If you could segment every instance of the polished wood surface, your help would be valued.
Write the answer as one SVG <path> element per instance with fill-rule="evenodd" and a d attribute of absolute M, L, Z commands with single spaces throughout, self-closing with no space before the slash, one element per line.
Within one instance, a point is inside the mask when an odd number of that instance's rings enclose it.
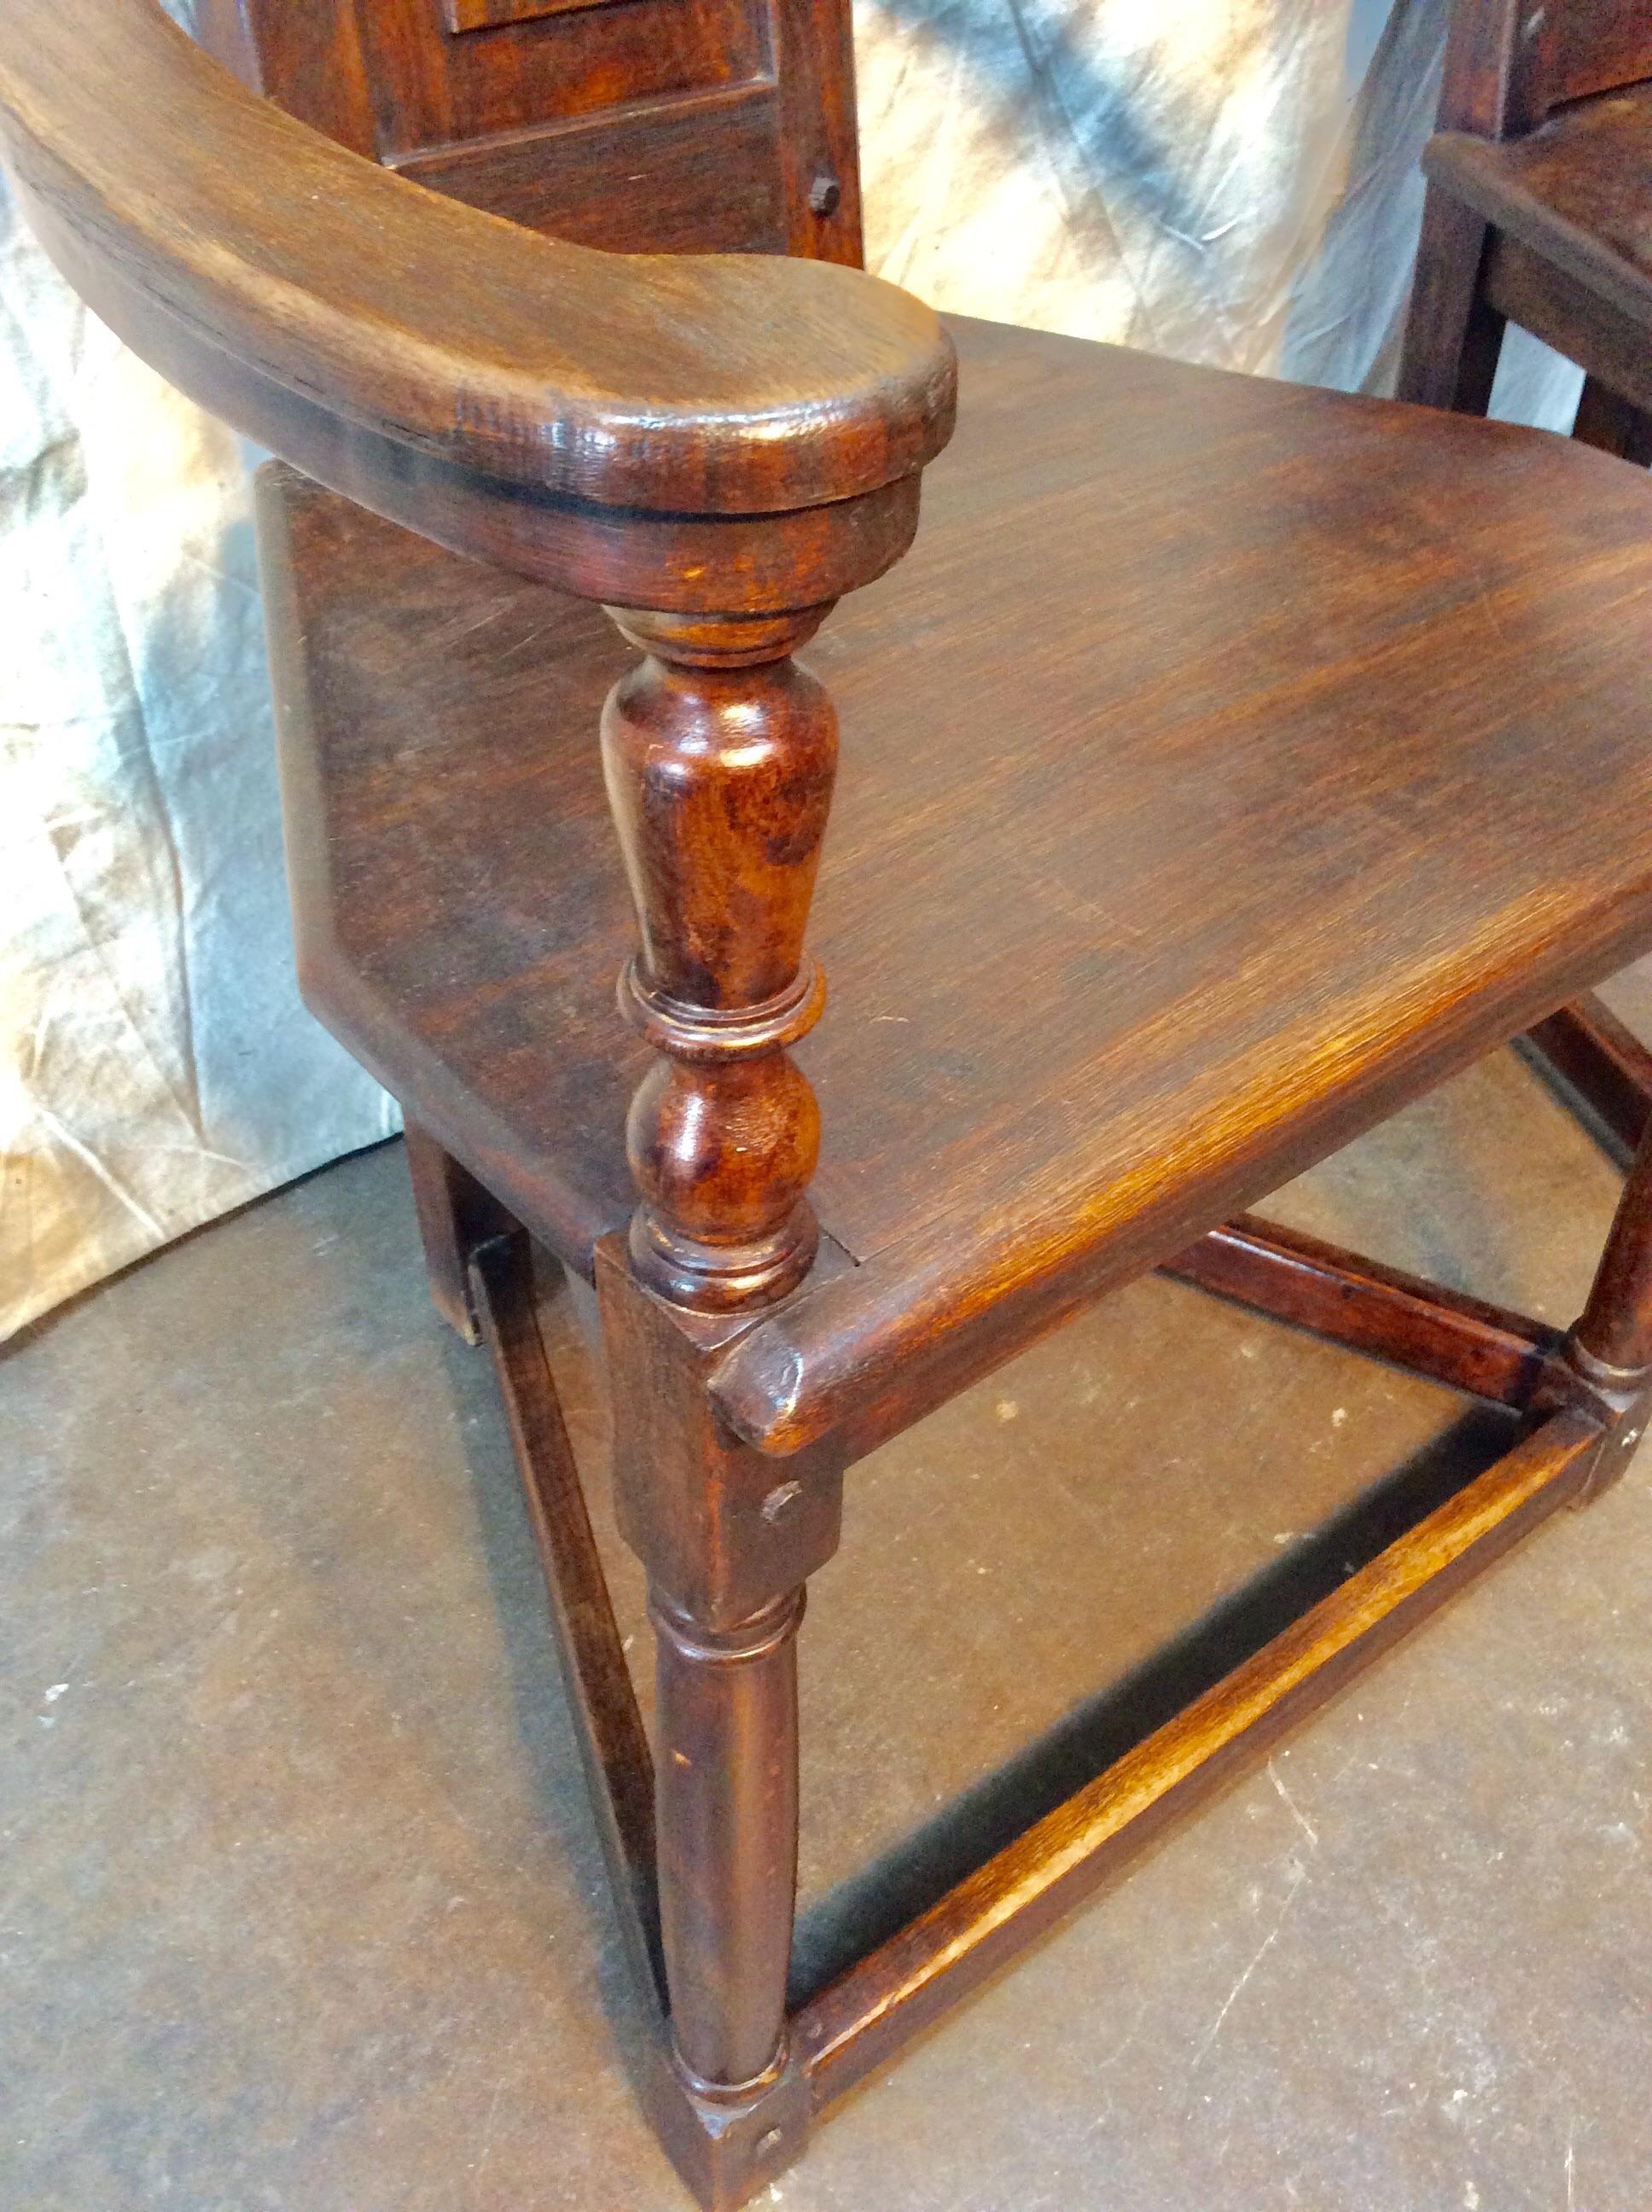
<path fill-rule="evenodd" d="M 351 57 L 324 2 L 218 27 L 243 68 L 307 36 L 343 146 L 329 146 L 234 88 L 137 0 L 7 0 L 0 118 L 50 249 L 159 367 L 275 447 L 258 495 L 301 973 L 312 1004 L 404 1101 L 418 1216 L 440 1310 L 492 1355 L 544 1560 L 558 1645 L 647 2027 L 642 2086 L 666 2147 L 704 2206 L 733 2212 L 795 2157 L 823 2106 L 1553 1508 L 1612 1481 L 1652 1406 L 1652 1144 L 1637 1155 L 1586 1309 L 1566 1334 L 1260 1221 L 1227 1216 L 1652 943 L 1643 681 L 1652 631 L 1652 489 L 1580 442 L 963 325 L 966 416 L 911 562 L 920 477 L 951 428 L 952 347 L 926 310 L 847 270 L 769 262 L 626 260 L 524 234 L 372 167 L 364 150 L 459 191 L 497 155 L 598 230 L 642 220 L 635 194 L 599 215 L 628 129 L 683 154 L 675 118 L 571 64 L 598 51 L 668 73 L 684 53 L 730 75 L 691 94 L 731 161 L 754 113 L 741 26 L 843 27 L 841 10 L 710 0 L 604 9 L 568 0 L 444 0 L 436 30 L 387 5 L 390 76 Z M 1235 1673 L 788 2018 L 799 1798 L 796 1638 L 808 1580 L 836 1551 L 849 1462 L 1098 1292 L 1152 1264 L 1509 1408 L 1511 1449 Z M 611 1401 L 616 1522 L 647 1572 L 659 1684 L 653 1746 L 642 1729 L 538 1327 L 536 1242 L 592 1279 Z M 1472 401 L 1529 244 L 1442 198 L 1467 301 L 1451 392 Z M 513 139 L 510 103 L 561 38 L 578 126 L 557 164 Z M 796 174 L 847 115 L 847 70 L 787 69 Z M 1536 82 L 1504 11 L 1474 66 Z M 663 236 L 709 189 L 685 153 Z M 762 225 L 737 179 L 727 220 Z"/>
<path fill-rule="evenodd" d="M 932 315 L 906 295 L 852 269 L 771 257 L 613 257 L 543 238 L 413 187 L 255 99 L 173 27 L 151 0 L 85 0 L 72 12 L 45 0 L 8 0 L 0 60 L 0 131 L 33 222 L 59 265 L 111 325 L 203 402 L 332 481 L 343 471 L 319 428 L 297 428 L 306 407 L 319 408 L 335 429 L 388 444 L 377 473 L 392 475 L 393 454 L 547 497 L 691 516 L 769 514 L 843 501 L 909 479 L 945 441 L 952 404 L 951 358 Z M 343 486 L 357 496 L 374 487 L 360 470 Z"/>
<path fill-rule="evenodd" d="M 835 775 L 837 720 L 826 690 L 790 658 L 818 629 L 819 611 L 756 623 L 621 616 L 619 628 L 648 657 L 610 692 L 601 724 L 605 781 L 638 921 L 639 951 L 624 967 L 621 1000 L 633 1025 L 660 1056 L 635 1093 L 627 1122 L 627 1156 L 640 1200 L 630 1231 L 637 1279 L 679 1306 L 712 1313 L 774 1302 L 802 1282 L 817 1250 L 817 1222 L 805 1194 L 818 1157 L 819 1117 L 812 1090 L 787 1051 L 817 1020 L 823 993 L 802 944 Z"/>
<path fill-rule="evenodd" d="M 829 1246 L 859 1263 L 819 1284 L 740 1352 L 722 1402 L 754 1437 L 792 1442 L 801 1417 L 775 1410 L 799 1377 L 817 1417 L 843 1419 L 888 1370 L 906 1378 L 868 1433 L 920 1411 L 954 1370 L 905 1358 L 969 1332 L 960 1374 L 1105 1281 L 1151 1263 L 1430 1080 L 1538 1018 L 1648 942 L 1652 857 L 1641 830 L 1652 793 L 1643 729 L 1652 497 L 1637 476 L 1550 438 L 1188 369 L 1057 338 L 960 325 L 969 404 L 957 448 L 932 473 L 920 546 L 887 583 L 843 604 L 805 655 L 837 701 L 844 750 L 811 937 L 831 995 L 799 1060 L 818 1092 L 824 1133 L 811 1194 Z M 266 486 L 272 570 L 289 575 L 301 659 L 282 686 L 306 710 L 288 759 L 302 959 L 312 1001 L 394 1089 L 416 1085 L 443 1135 L 577 1267 L 631 1209 L 620 1130 L 644 1060 L 620 1035 L 609 989 L 632 933 L 590 733 L 625 650 L 590 611 L 453 563 L 281 478 Z"/>

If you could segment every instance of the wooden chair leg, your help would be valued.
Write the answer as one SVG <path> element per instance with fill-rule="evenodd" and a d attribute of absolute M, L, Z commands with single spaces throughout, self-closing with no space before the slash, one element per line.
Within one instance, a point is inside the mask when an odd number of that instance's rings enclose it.
<path fill-rule="evenodd" d="M 1487 225 L 1462 204 L 1436 187 L 1429 188 L 1397 389 L 1401 399 L 1455 411 L 1484 416 L 1489 408 L 1505 324 L 1484 298 L 1481 280 L 1489 233 Z"/>
<path fill-rule="evenodd" d="M 1598 1496 L 1621 1475 L 1652 1411 L 1652 1132 L 1643 1137 L 1623 1191 L 1588 1300 L 1569 1337 L 1566 1357 L 1610 1425 L 1582 1503 Z"/>
<path fill-rule="evenodd" d="M 744 2097 L 778 2075 L 786 2061 L 785 2010 L 795 1897 L 798 1832 L 798 1739 L 795 1638 L 804 1601 L 799 1589 L 732 1629 L 705 1629 L 657 1598 L 651 1607 L 657 1642 L 659 1777 L 656 1814 L 661 1922 L 676 2056 L 694 2089 L 703 2094 Z"/>
<path fill-rule="evenodd" d="M 704 2206 L 740 2205 L 799 2154 L 807 2137 L 811 2101 L 784 2014 L 795 1896 L 798 1808 L 796 1638 L 807 1578 L 836 1551 L 841 1518 L 842 1452 L 835 1443 L 775 1462 L 732 1437 L 713 1414 L 706 1381 L 735 1322 L 694 1316 L 640 1285 L 627 1242 L 615 1235 L 597 1248 L 598 1288 L 614 1413 L 613 1495 L 620 1531 L 647 1566 L 656 1643 L 655 1822 L 659 1921 L 669 2005 L 670 2067 L 682 2107 L 661 2116 L 665 2144 Z"/>
<path fill-rule="evenodd" d="M 1527 1041 L 1552 1071 L 1579 1094 L 1622 1145 L 1633 1153 L 1652 1121 L 1652 1052 L 1592 994 L 1558 1010 L 1528 1032 Z"/>
<path fill-rule="evenodd" d="M 1586 376 L 1572 432 L 1574 439 L 1642 466 L 1652 466 L 1652 416 L 1591 376 Z"/>
<path fill-rule="evenodd" d="M 404 1115 L 405 1148 L 433 1300 L 439 1313 L 469 1344 L 477 1343 L 480 1332 L 469 1275 L 471 1260 L 481 1244 L 505 1226 L 502 1212 L 489 1193 L 417 1123 Z"/>

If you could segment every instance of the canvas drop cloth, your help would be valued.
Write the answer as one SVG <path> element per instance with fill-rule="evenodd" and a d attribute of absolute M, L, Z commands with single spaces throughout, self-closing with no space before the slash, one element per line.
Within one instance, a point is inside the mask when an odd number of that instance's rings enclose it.
<path fill-rule="evenodd" d="M 335 1156 L 392 1132 L 396 1109 L 301 1009 L 292 980 L 246 459 L 231 434 L 179 398 L 84 313 L 0 205 L 0 1336 L 166 1241 Z M 856 21 L 871 266 L 944 307 L 1111 340 L 1239 369 L 1371 391 L 1389 387 L 1421 204 L 1416 162 L 1436 103 L 1443 0 L 860 0 Z M 1497 411 L 1564 426 L 1577 376 L 1519 339 L 1511 342 Z"/>

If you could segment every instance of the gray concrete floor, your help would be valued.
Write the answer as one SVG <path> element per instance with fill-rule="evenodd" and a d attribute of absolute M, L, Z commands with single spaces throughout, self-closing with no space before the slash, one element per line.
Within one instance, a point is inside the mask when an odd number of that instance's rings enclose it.
<path fill-rule="evenodd" d="M 621 2060 L 633 2029 L 548 1636 L 536 1560 L 483 1361 L 439 1328 L 426 1304 L 398 1146 L 349 1161 L 159 1257 L 33 1332 L 0 1368 L 0 2203 L 9 2212 L 675 2212 L 687 2203 L 633 2106 Z M 1596 1509 L 1559 1517 L 1236 1790 L 836 2114 L 772 2199 L 795 2212 L 1638 2212 L 1652 2197 L 1652 1928 L 1646 1849 L 1652 1793 L 1652 1481 L 1645 1458 Z M 1444 1394 L 1159 1281 L 1145 1282 L 1040 1346 L 853 1474 L 842 1553 L 815 1583 L 806 1636 L 803 1969 L 814 1972 L 1064 1789 L 1382 1539 L 1385 1516 L 1497 1449 L 1497 1424 Z M 1280 1196 L 1278 1214 L 1559 1321 L 1577 1304 L 1618 1188 L 1614 1166 L 1513 1054 L 1502 1054 Z M 607 1532 L 598 1395 L 570 1332 L 558 1362 L 639 1661 L 645 1654 L 635 1576 Z"/>

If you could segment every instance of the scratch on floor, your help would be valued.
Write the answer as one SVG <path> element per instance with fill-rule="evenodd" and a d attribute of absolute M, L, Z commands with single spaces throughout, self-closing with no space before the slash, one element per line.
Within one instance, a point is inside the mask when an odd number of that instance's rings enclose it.
<path fill-rule="evenodd" d="M 1194 2070 L 1212 2046 L 1236 2001 L 1278 1937 L 1285 1917 L 1307 1875 L 1307 1867 L 1298 1863 L 1295 1865 L 1294 1878 L 1275 1922 L 1238 1978 L 1190 2062 L 1189 2073 Z"/>
<path fill-rule="evenodd" d="M 1318 1842 L 1317 1831 L 1297 1804 L 1277 1771 L 1273 1759 L 1270 1757 L 1266 1763 L 1266 1771 L 1282 1801 L 1306 1836 L 1310 1848 L 1316 1850 Z"/>
<path fill-rule="evenodd" d="M 479 2178 L 491 2152 L 495 2121 L 505 2084 L 502 2077 L 495 2087 L 483 2127 L 480 2151 L 472 2170 L 474 2177 Z"/>
<path fill-rule="evenodd" d="M 1565 2158 L 1566 2212 L 1575 2212 L 1575 2171 L 1574 2122 L 1569 2118 Z"/>

